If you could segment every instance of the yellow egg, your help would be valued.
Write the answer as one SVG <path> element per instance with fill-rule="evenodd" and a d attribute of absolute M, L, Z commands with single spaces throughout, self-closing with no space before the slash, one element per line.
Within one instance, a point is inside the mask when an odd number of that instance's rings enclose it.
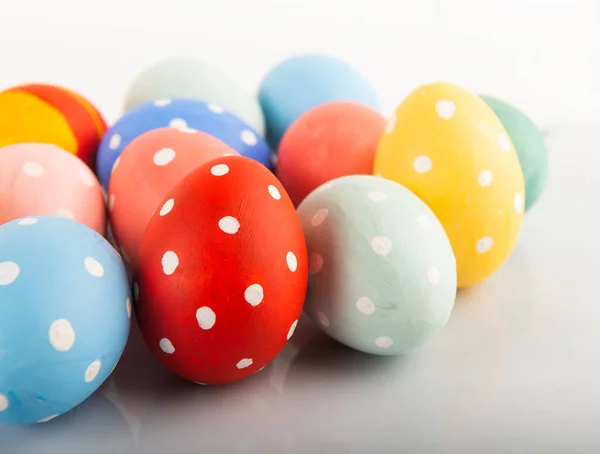
<path fill-rule="evenodd" d="M 457 264 L 457 287 L 467 287 L 477 284 L 495 272 L 507 260 L 515 245 L 521 228 L 524 205 L 524 179 L 516 152 L 500 120 L 480 97 L 452 84 L 444 83 L 432 83 L 420 87 L 411 93 L 399 106 L 390 120 L 378 146 L 375 159 L 374 173 L 402 184 L 421 198 L 439 218 L 451 242 Z"/>

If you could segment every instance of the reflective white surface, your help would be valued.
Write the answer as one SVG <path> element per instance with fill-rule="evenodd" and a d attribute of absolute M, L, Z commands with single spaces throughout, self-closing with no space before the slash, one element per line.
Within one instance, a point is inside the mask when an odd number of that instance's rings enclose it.
<path fill-rule="evenodd" d="M 167 371 L 149 354 L 135 327 L 126 353 L 109 381 L 88 401 L 67 415 L 40 426 L 15 428 L 0 425 L 0 454 L 101 454 L 284 453 L 368 454 L 391 453 L 596 453 L 600 452 L 600 271 L 600 125 L 580 125 L 552 131 L 548 138 L 551 165 L 548 187 L 536 206 L 526 215 L 520 242 L 504 268 L 478 287 L 461 292 L 448 325 L 431 343 L 405 357 L 373 357 L 350 350 L 319 334 L 309 320 L 303 319 L 290 343 L 273 363 L 256 375 L 240 383 L 222 387 L 204 387 L 184 382 Z"/>

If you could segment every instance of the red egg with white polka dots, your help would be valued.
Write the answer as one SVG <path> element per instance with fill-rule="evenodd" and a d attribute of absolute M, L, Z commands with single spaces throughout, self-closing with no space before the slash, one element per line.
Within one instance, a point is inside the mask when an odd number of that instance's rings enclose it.
<path fill-rule="evenodd" d="M 226 156 L 211 161 L 199 167 L 182 180 L 166 197 L 146 228 L 138 250 L 139 265 L 135 276 L 136 314 L 144 338 L 152 352 L 173 372 L 193 382 L 205 384 L 225 384 L 240 380 L 258 371 L 275 358 L 293 334 L 301 313 L 306 293 L 308 270 L 306 246 L 300 222 L 290 198 L 274 175 L 264 166 L 248 157 Z"/>
<path fill-rule="evenodd" d="M 113 236 L 120 248 L 126 262 L 134 269 L 137 265 L 137 249 L 143 233 L 155 210 L 168 192 L 184 177 L 202 164 L 215 158 L 226 155 L 239 155 L 232 148 L 214 137 L 198 131 L 184 131 L 174 128 L 160 128 L 141 135 L 131 142 L 116 161 L 110 178 L 108 196 L 108 206 Z"/>

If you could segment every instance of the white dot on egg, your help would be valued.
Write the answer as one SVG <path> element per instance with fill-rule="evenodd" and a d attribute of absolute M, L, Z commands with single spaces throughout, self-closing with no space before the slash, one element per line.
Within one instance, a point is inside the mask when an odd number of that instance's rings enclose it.
<path fill-rule="evenodd" d="M 368 197 L 371 201 L 376 202 L 380 202 L 386 200 L 388 196 L 385 192 L 379 191 L 372 191 L 368 193 Z"/>
<path fill-rule="evenodd" d="M 210 171 L 213 176 L 221 176 L 225 175 L 229 172 L 229 168 L 230 167 L 225 164 L 218 164 L 214 166 L 213 166 Z"/>
<path fill-rule="evenodd" d="M 196 317 L 199 327 L 204 330 L 209 330 L 215 325 L 216 321 L 216 315 L 214 311 L 209 307 L 205 306 L 200 308 L 196 312 Z"/>
<path fill-rule="evenodd" d="M 164 253 L 161 262 L 162 268 L 165 275 L 172 275 L 175 271 L 179 265 L 179 259 L 176 253 L 172 251 L 168 251 Z"/>
<path fill-rule="evenodd" d="M 249 146 L 253 146 L 257 144 L 258 142 L 256 135 L 250 130 L 246 129 L 242 131 L 240 135 L 241 139 L 245 144 Z"/>
<path fill-rule="evenodd" d="M 488 252 L 493 246 L 493 239 L 489 235 L 478 240 L 476 244 L 476 252 L 480 254 Z"/>
<path fill-rule="evenodd" d="M 357 300 L 356 305 L 357 309 L 362 313 L 366 315 L 370 315 L 374 314 L 375 310 L 375 306 L 373 302 L 370 298 L 366 297 L 362 297 Z"/>
<path fill-rule="evenodd" d="M 9 405 L 8 399 L 5 395 L 1 394 L 0 395 L 0 412 L 6 411 L 8 409 Z"/>
<path fill-rule="evenodd" d="M 219 228 L 225 233 L 230 234 L 234 234 L 238 232 L 240 227 L 239 221 L 235 218 L 231 216 L 227 216 L 220 219 L 218 223 Z"/>
<path fill-rule="evenodd" d="M 162 148 L 154 153 L 153 157 L 153 161 L 155 165 L 160 166 L 164 166 L 172 162 L 176 155 L 175 151 L 171 148 Z"/>
<path fill-rule="evenodd" d="M 309 266 L 309 272 L 312 274 L 316 274 L 320 272 L 323 266 L 323 258 L 320 254 L 316 253 L 311 253 L 308 258 Z"/>
<path fill-rule="evenodd" d="M 89 383 L 95 380 L 98 375 L 101 368 L 101 362 L 100 360 L 96 360 L 90 364 L 86 370 L 84 378 L 85 382 Z"/>
<path fill-rule="evenodd" d="M 293 252 L 289 251 L 286 255 L 286 262 L 288 267 L 290 271 L 295 272 L 297 269 L 297 258 Z"/>
<path fill-rule="evenodd" d="M 29 176 L 36 177 L 40 177 L 42 176 L 44 172 L 44 168 L 43 167 L 40 163 L 36 162 L 27 162 L 23 165 L 22 169 L 25 174 Z"/>
<path fill-rule="evenodd" d="M 252 365 L 253 364 L 253 360 L 250 358 L 244 358 L 237 363 L 236 367 L 239 369 L 243 369 L 248 367 Z"/>
<path fill-rule="evenodd" d="M 56 216 L 65 218 L 70 219 L 75 219 L 74 215 L 71 210 L 70 210 L 66 208 L 59 208 L 55 213 Z"/>
<path fill-rule="evenodd" d="M 174 198 L 170 198 L 163 204 L 159 212 L 159 216 L 164 216 L 171 212 L 174 206 Z"/>
<path fill-rule="evenodd" d="M 383 236 L 376 236 L 371 242 L 371 246 L 373 250 L 376 254 L 384 256 L 388 254 L 391 250 L 393 245 L 391 239 Z"/>
<path fill-rule="evenodd" d="M 436 104 L 435 108 L 438 116 L 443 119 L 451 119 L 454 115 L 456 107 L 453 101 L 447 100 L 439 100 Z"/>
<path fill-rule="evenodd" d="M 386 336 L 380 336 L 382 337 L 378 337 L 375 341 L 375 344 L 380 348 L 386 349 L 391 347 L 393 345 L 393 341 L 390 337 Z"/>
<path fill-rule="evenodd" d="M 0 262 L 0 286 L 6 286 L 12 284 L 18 277 L 20 273 L 20 268 L 17 263 L 10 261 L 6 261 L 4 262 Z"/>
<path fill-rule="evenodd" d="M 328 327 L 330 326 L 330 322 L 328 318 L 324 313 L 320 311 L 316 311 L 316 316 L 320 324 L 326 327 Z"/>
<path fill-rule="evenodd" d="M 208 107 L 209 110 L 215 113 L 220 114 L 224 112 L 225 110 L 224 108 L 218 105 L 214 104 L 209 104 Z"/>
<path fill-rule="evenodd" d="M 18 225 L 22 225 L 24 226 L 36 224 L 38 221 L 38 219 L 33 217 L 27 217 L 29 218 L 20 219 L 22 220 L 18 221 Z"/>
<path fill-rule="evenodd" d="M 85 258 L 84 263 L 85 267 L 89 274 L 95 277 L 102 277 L 104 274 L 104 267 L 97 260 L 89 256 Z"/>
<path fill-rule="evenodd" d="M 291 340 L 290 339 L 293 335 L 298 324 L 298 320 L 295 320 L 290 327 L 287 334 L 287 340 Z"/>
<path fill-rule="evenodd" d="M 428 279 L 430 283 L 435 285 L 439 284 L 441 276 L 440 272 L 439 271 L 436 266 L 432 266 L 427 270 Z"/>
<path fill-rule="evenodd" d="M 85 169 L 81 169 L 79 172 L 79 177 L 84 184 L 89 187 L 94 187 L 95 183 L 95 178 L 89 170 Z"/>
<path fill-rule="evenodd" d="M 498 136 L 498 142 L 502 150 L 506 152 L 510 151 L 510 142 L 506 135 L 502 134 Z"/>
<path fill-rule="evenodd" d="M 159 341 L 159 346 L 164 353 L 168 354 L 172 354 L 176 351 L 172 343 L 169 339 L 165 338 L 164 338 Z"/>
<path fill-rule="evenodd" d="M 109 148 L 114 151 L 114 150 L 118 149 L 121 143 L 121 135 L 119 134 L 114 134 L 110 137 L 109 142 Z"/>
<path fill-rule="evenodd" d="M 264 291 L 261 285 L 257 284 L 253 284 L 246 288 L 244 295 L 245 299 L 247 303 L 254 307 L 259 305 L 263 301 L 264 295 Z"/>
<path fill-rule="evenodd" d="M 493 178 L 492 172 L 488 170 L 483 170 L 485 171 L 480 172 L 478 176 L 478 181 L 480 186 L 485 187 L 490 186 L 492 182 Z"/>
<path fill-rule="evenodd" d="M 58 417 L 59 416 L 58 414 L 54 414 L 54 415 L 49 416 L 45 418 L 40 419 L 38 422 L 39 423 L 46 423 Z"/>
<path fill-rule="evenodd" d="M 169 126 L 176 129 L 183 130 L 187 129 L 188 127 L 187 123 L 184 119 L 178 118 L 174 118 L 169 122 Z"/>
<path fill-rule="evenodd" d="M 395 126 L 396 121 L 396 117 L 394 113 L 388 121 L 385 128 L 385 132 L 389 134 L 392 132 Z"/>
<path fill-rule="evenodd" d="M 329 214 L 329 210 L 326 208 L 321 208 L 312 216 L 311 220 L 311 224 L 314 228 L 315 227 L 319 226 L 325 221 Z"/>
<path fill-rule="evenodd" d="M 54 321 L 51 325 L 49 331 L 49 339 L 50 343 L 55 350 L 61 352 L 65 352 L 71 349 L 74 344 L 76 336 L 73 328 L 70 322 L 65 319 L 60 319 Z"/>
<path fill-rule="evenodd" d="M 517 193 L 515 196 L 514 201 L 514 208 L 517 213 L 521 213 L 523 210 L 523 197 L 521 193 Z"/>
<path fill-rule="evenodd" d="M 421 173 L 426 173 L 430 171 L 432 167 L 432 163 L 431 159 L 427 156 L 422 155 L 415 158 L 413 162 L 413 167 L 416 172 Z"/>
<path fill-rule="evenodd" d="M 276 200 L 280 200 L 281 199 L 281 195 L 278 189 L 273 185 L 269 185 L 268 187 L 268 191 L 272 198 Z"/>
<path fill-rule="evenodd" d="M 171 104 L 171 100 L 169 99 L 159 99 L 154 102 L 154 106 L 159 107 L 163 107 L 168 105 Z"/>

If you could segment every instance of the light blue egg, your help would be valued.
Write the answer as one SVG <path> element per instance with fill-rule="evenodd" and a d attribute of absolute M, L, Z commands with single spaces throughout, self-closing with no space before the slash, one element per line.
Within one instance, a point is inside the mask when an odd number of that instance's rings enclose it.
<path fill-rule="evenodd" d="M 98 148 L 96 165 L 99 179 L 104 188 L 107 189 L 112 169 L 117 159 L 128 144 L 143 133 L 160 128 L 172 126 L 188 132 L 200 131 L 215 137 L 231 147 L 240 154 L 255 160 L 272 170 L 272 153 L 266 141 L 251 127 L 235 115 L 226 111 L 220 106 L 197 100 L 177 98 L 152 101 L 141 104 L 129 111 L 106 132 Z"/>
<path fill-rule="evenodd" d="M 369 175 L 339 177 L 315 189 L 300 205 L 297 210 L 303 227 L 309 255 L 309 281 L 305 311 L 325 333 L 342 343 L 357 350 L 378 355 L 395 355 L 405 353 L 424 344 L 444 327 L 454 306 L 457 282 L 455 258 L 448 238 L 441 224 L 432 211 L 412 192 L 395 182 Z"/>
<path fill-rule="evenodd" d="M 27 424 L 46 421 L 67 412 L 85 400 L 108 378 L 121 356 L 129 336 L 132 309 L 129 284 L 126 271 L 118 253 L 103 237 L 85 225 L 69 219 L 51 216 L 39 216 L 19 219 L 0 226 L 0 423 Z"/>
<path fill-rule="evenodd" d="M 352 101 L 366 105 L 376 110 L 380 110 L 380 103 L 377 94 L 363 75 L 356 69 L 345 62 L 335 57 L 322 54 L 303 54 L 284 61 L 270 71 L 261 84 L 259 92 L 259 99 L 265 119 L 267 132 L 266 137 L 272 148 L 276 150 L 281 139 L 286 130 L 298 117 L 311 108 L 324 103 L 334 101 Z"/>

